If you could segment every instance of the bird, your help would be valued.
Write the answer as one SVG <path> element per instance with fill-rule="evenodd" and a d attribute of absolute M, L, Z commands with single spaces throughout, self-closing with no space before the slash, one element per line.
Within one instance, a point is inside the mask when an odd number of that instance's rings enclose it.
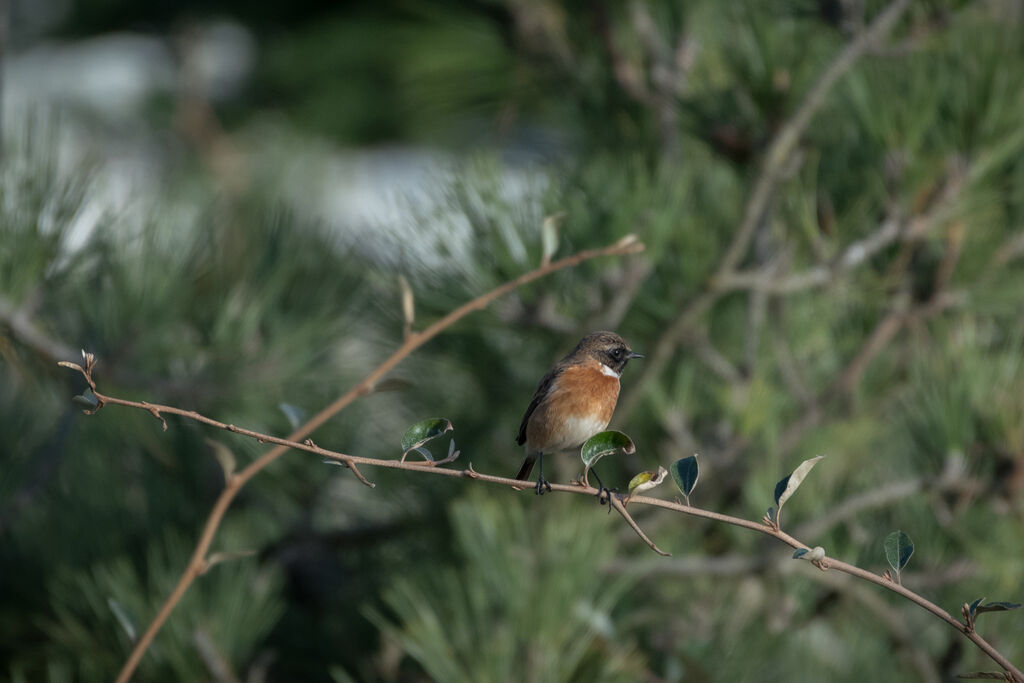
<path fill-rule="evenodd" d="M 543 475 L 543 454 L 577 450 L 592 436 L 605 430 L 614 412 L 620 389 L 619 379 L 629 360 L 644 357 L 632 350 L 627 342 L 618 334 L 607 331 L 598 331 L 585 335 L 573 350 L 543 376 L 523 417 L 516 442 L 526 447 L 526 456 L 515 478 L 527 481 L 536 462 L 538 466 L 538 478 L 534 492 L 539 495 L 552 489 Z M 598 477 L 599 499 L 606 490 Z"/>

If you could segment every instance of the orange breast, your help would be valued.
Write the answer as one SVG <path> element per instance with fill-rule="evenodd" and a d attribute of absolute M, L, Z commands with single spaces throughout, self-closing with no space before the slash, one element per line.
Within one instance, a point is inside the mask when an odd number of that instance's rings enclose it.
<path fill-rule="evenodd" d="M 603 373 L 599 361 L 567 367 L 553 385 L 547 396 L 535 410 L 527 425 L 527 443 L 530 449 L 548 452 L 578 448 L 586 439 L 605 429 L 610 421 L 616 405 L 620 387 L 618 377 Z"/>

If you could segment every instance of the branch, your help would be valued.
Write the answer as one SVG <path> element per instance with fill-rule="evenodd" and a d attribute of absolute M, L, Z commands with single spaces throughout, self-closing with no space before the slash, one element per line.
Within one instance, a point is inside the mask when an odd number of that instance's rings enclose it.
<path fill-rule="evenodd" d="M 672 356 L 677 345 L 693 326 L 697 319 L 707 311 L 724 292 L 718 284 L 736 269 L 746 253 L 757 227 L 761 222 L 800 138 L 823 103 L 828 92 L 865 52 L 884 37 L 909 6 L 909 0 L 894 0 L 875 19 L 871 25 L 844 48 L 821 74 L 790 119 L 779 129 L 765 155 L 762 167 L 746 206 L 742 221 L 704 290 L 680 314 L 668 327 L 650 351 L 640 374 L 630 390 L 624 393 L 619 402 L 619 416 L 628 416 L 634 409 L 643 386 L 650 378 L 659 376 Z"/>
<path fill-rule="evenodd" d="M 37 353 L 53 361 L 72 359 L 78 357 L 78 353 L 71 347 L 49 336 L 38 328 L 24 309 L 17 307 L 4 297 L 0 297 L 0 325 L 8 328 L 13 337 Z"/>
<path fill-rule="evenodd" d="M 614 244 L 601 248 L 584 250 L 526 273 L 458 307 L 420 332 L 410 331 L 402 345 L 360 382 L 314 416 L 286 439 L 271 437 L 206 418 L 192 411 L 146 403 L 138 403 L 96 394 L 98 404 L 94 412 L 107 403 L 136 407 L 146 410 L 162 421 L 162 413 L 179 415 L 237 433 L 278 444 L 245 468 L 227 479 L 225 488 L 214 503 L 189 562 L 177 584 L 135 646 L 116 679 L 118 683 L 124 683 L 129 680 L 155 636 L 197 576 L 201 574 L 206 564 L 206 555 L 225 513 L 240 489 L 254 476 L 291 448 L 306 450 L 326 456 L 326 452 L 312 444 L 297 443 L 358 398 L 370 393 L 382 378 L 415 350 L 470 313 L 481 310 L 496 299 L 526 284 L 550 274 L 601 256 L 618 256 L 641 252 L 645 246 L 633 235 L 628 235 Z M 375 461 L 334 453 L 365 482 L 354 466 Z M 70 363 L 61 364 L 82 371 L 94 392 L 95 385 L 91 377 L 92 363 L 87 359 L 86 368 Z M 424 470 L 423 464 L 403 463 L 401 469 Z"/>
<path fill-rule="evenodd" d="M 729 272 L 718 280 L 718 286 L 722 292 L 749 289 L 776 295 L 788 294 L 827 285 L 837 280 L 840 276 L 864 263 L 872 256 L 899 239 L 904 231 L 899 222 L 890 218 L 884 221 L 875 232 L 863 239 L 849 245 L 832 264 L 815 266 L 802 272 L 789 275 L 783 278 L 776 278 L 770 269 L 754 271 Z"/>
<path fill-rule="evenodd" d="M 419 472 L 458 478 L 463 478 L 510 487 L 518 492 L 524 490 L 522 480 L 480 473 L 473 469 L 471 464 L 464 470 L 442 468 L 433 462 L 409 462 L 351 455 L 320 448 L 310 441 L 300 442 L 257 432 L 217 421 L 194 412 L 173 407 L 106 396 L 94 389 L 99 404 L 96 410 L 107 404 L 128 406 L 158 414 L 176 414 L 235 433 L 279 445 L 280 450 L 293 449 L 306 451 L 349 465 L 362 465 Z M 948 624 L 971 641 L 1006 671 L 1012 681 L 1024 683 L 1024 674 L 966 623 L 960 621 L 931 601 L 890 579 L 837 559 L 824 556 L 813 563 L 822 571 L 837 570 L 885 588 L 916 604 Z M 778 527 L 674 502 L 643 496 L 630 496 L 630 504 L 653 506 L 754 531 L 771 537 L 795 549 L 810 548 Z M 639 528 L 622 506 L 622 494 L 610 493 L 607 499 L 649 546 L 657 552 L 664 554 Z M 550 484 L 550 491 L 592 496 L 600 494 L 597 489 L 578 482 L 571 484 Z M 227 491 L 237 491 L 240 479 L 250 467 L 230 477 L 225 490 L 214 509 L 222 515 L 228 504 L 224 502 Z M 87 363 L 88 370 L 79 366 L 74 366 L 85 375 L 91 386 L 95 387 L 91 372 L 92 363 Z M 185 589 L 177 590 L 171 596 L 179 598 Z M 174 606 L 169 600 L 160 613 Z"/>
<path fill-rule="evenodd" d="M 613 494 L 609 494 L 609 504 L 616 509 L 616 510 L 643 541 L 655 552 L 664 557 L 668 557 L 672 555 L 663 551 L 646 535 L 628 512 L 618 496 Z"/>

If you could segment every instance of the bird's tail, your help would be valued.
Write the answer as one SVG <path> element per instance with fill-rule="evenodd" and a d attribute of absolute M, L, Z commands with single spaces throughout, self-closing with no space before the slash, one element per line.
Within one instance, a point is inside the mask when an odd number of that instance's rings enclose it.
<path fill-rule="evenodd" d="M 518 480 L 528 480 L 538 456 L 538 453 L 528 453 L 515 477 Z"/>

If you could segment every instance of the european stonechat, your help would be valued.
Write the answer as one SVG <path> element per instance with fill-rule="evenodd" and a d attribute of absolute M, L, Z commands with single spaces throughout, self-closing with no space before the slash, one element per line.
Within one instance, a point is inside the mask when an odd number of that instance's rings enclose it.
<path fill-rule="evenodd" d="M 644 357 L 634 352 L 618 334 L 602 331 L 586 335 L 570 353 L 553 367 L 541 380 L 523 418 L 516 441 L 526 445 L 526 457 L 516 476 L 517 480 L 527 480 L 536 461 L 539 473 L 535 491 L 539 495 L 551 489 L 543 475 L 543 454 L 561 451 L 579 450 L 586 440 L 605 429 L 609 423 L 616 405 L 620 389 L 619 377 L 630 359 Z M 605 489 L 597 478 L 602 493 Z"/>

